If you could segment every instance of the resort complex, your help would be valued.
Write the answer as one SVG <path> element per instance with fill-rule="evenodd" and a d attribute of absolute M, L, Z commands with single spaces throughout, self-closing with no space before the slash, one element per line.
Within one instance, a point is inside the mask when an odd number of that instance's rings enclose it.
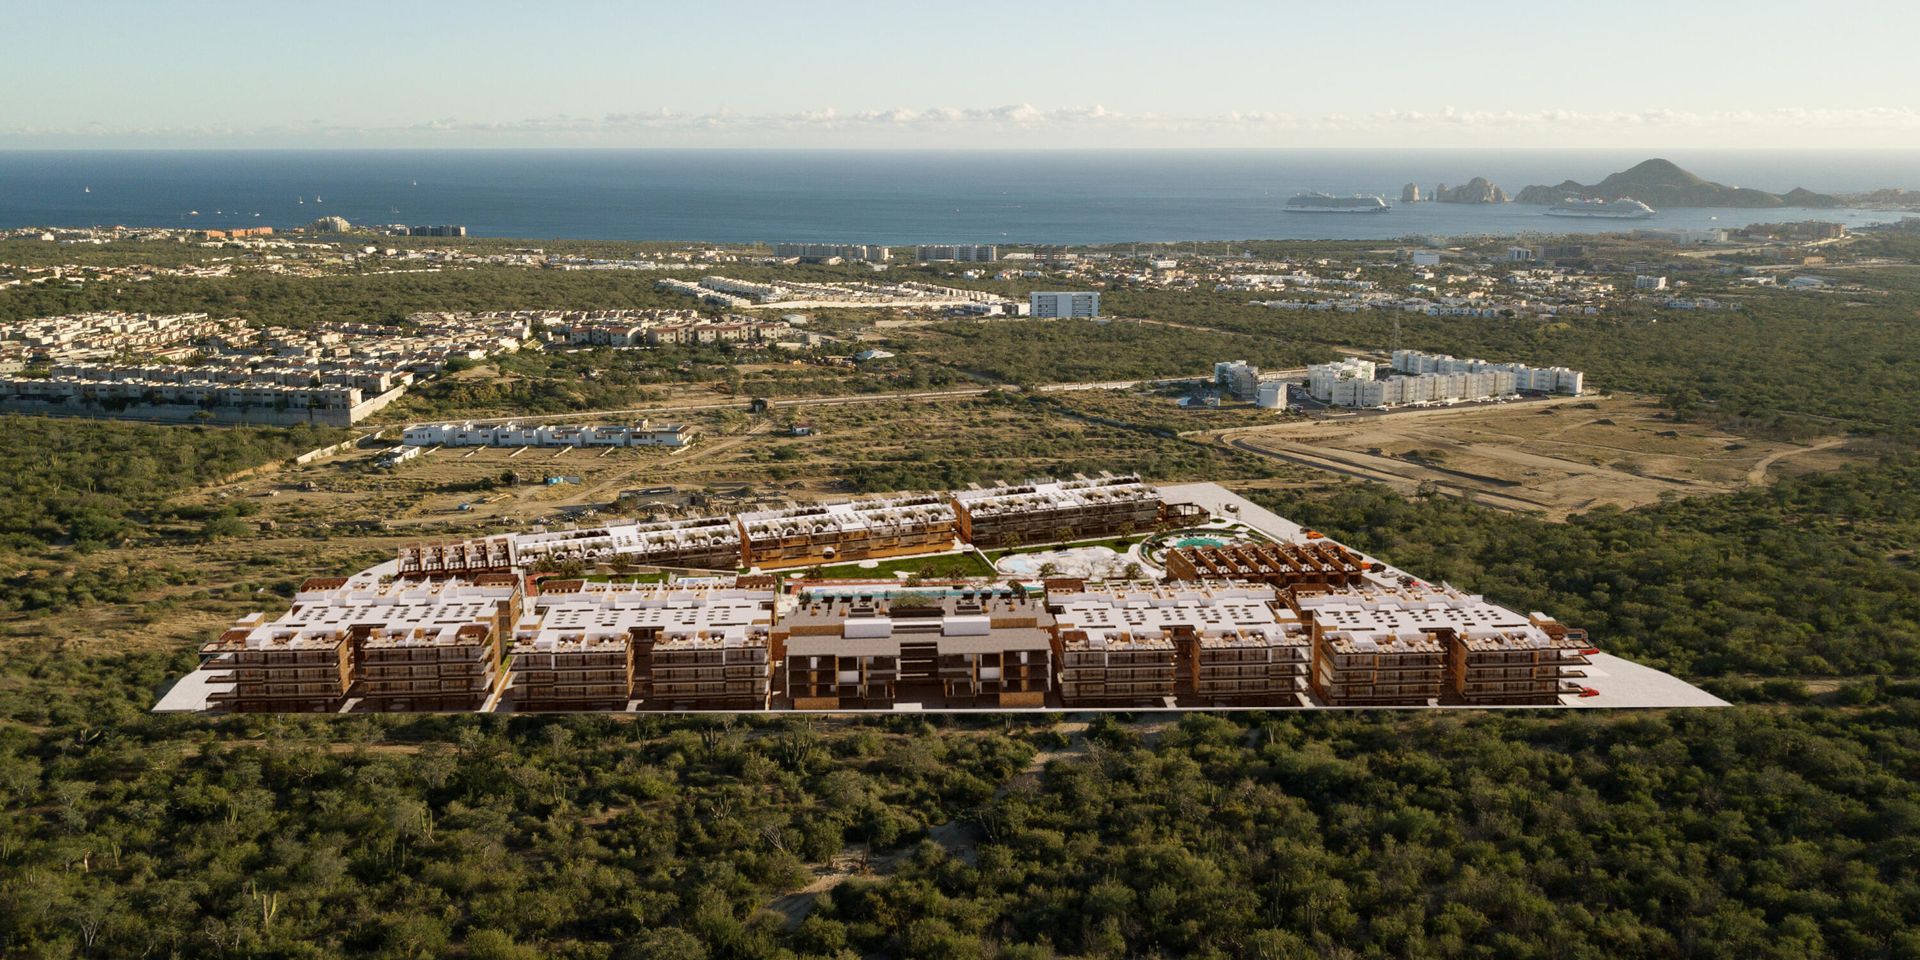
<path fill-rule="evenodd" d="M 523 533 L 402 546 L 394 560 L 346 577 L 310 578 L 279 617 L 251 613 L 202 647 L 201 666 L 163 699 L 158 709 L 247 712 L 1126 709 L 1645 705 L 1644 676 L 1609 699 L 1605 677 L 1639 671 L 1684 692 L 1679 681 L 1598 653 L 1581 630 L 1406 573 L 1271 514 L 1209 483 L 1161 489 L 1132 476 L 1104 475 L 791 507 L 718 517 Z M 926 578 L 899 566 L 901 558 L 948 558 L 973 555 L 990 575 Z M 1107 553 L 1106 575 L 1058 569 L 1084 551 Z"/>

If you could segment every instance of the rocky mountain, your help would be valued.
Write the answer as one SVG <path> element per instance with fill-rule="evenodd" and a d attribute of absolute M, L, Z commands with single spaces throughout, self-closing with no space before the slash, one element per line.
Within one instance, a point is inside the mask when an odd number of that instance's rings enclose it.
<path fill-rule="evenodd" d="M 1581 198 L 1611 200 L 1628 197 L 1658 208 L 1708 207 L 1758 208 L 1787 206 L 1810 207 L 1838 207 L 1844 205 L 1839 198 L 1798 188 L 1784 195 L 1748 188 L 1730 186 L 1706 180 L 1666 160 L 1657 158 L 1644 161 L 1625 171 L 1613 173 L 1595 185 L 1585 185 L 1569 180 L 1555 186 L 1534 185 L 1524 188 L 1515 199 L 1521 203 L 1549 205 L 1568 198 Z"/>
<path fill-rule="evenodd" d="M 1417 184 L 1410 182 L 1403 186 L 1400 196 L 1401 203 L 1417 203 L 1422 201 L 1423 197 L 1420 189 Z"/>
<path fill-rule="evenodd" d="M 1499 187 L 1491 183 L 1483 177 L 1476 177 L 1461 186 L 1450 188 L 1443 184 L 1436 187 L 1431 199 L 1435 202 L 1450 203 L 1485 204 L 1509 202 L 1509 197 Z"/>

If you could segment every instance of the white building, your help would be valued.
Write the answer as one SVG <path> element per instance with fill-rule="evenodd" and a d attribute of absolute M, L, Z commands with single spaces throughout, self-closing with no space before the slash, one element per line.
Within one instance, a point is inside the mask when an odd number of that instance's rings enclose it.
<path fill-rule="evenodd" d="M 1660 291 L 1668 289 L 1668 279 L 1664 276 L 1636 275 L 1634 282 L 1635 290 Z"/>
<path fill-rule="evenodd" d="M 999 260 L 997 246 L 990 244 L 936 244 L 917 246 L 915 252 L 916 260 L 923 262 L 942 261 L 981 262 L 994 262 Z"/>
<path fill-rule="evenodd" d="M 456 423 L 418 424 L 407 427 L 403 434 L 403 443 L 412 446 L 518 446 L 637 447 L 645 446 L 684 447 L 692 441 L 693 427 L 679 424 L 652 424 L 648 421 L 624 425 L 528 425 L 515 422 L 496 424 L 479 424 L 469 421 Z"/>
<path fill-rule="evenodd" d="M 774 244 L 774 256 L 782 258 L 794 258 L 806 260 L 822 260 L 837 259 L 882 263 L 890 259 L 890 250 L 886 246 L 862 244 L 793 243 Z"/>
<path fill-rule="evenodd" d="M 1259 385 L 1258 370 L 1244 361 L 1216 362 L 1214 369 L 1214 382 L 1223 392 L 1239 400 L 1255 400 Z"/>
<path fill-rule="evenodd" d="M 1280 380 L 1260 382 L 1256 394 L 1255 399 L 1256 407 L 1270 409 L 1283 407 L 1287 405 L 1287 382 Z"/>
<path fill-rule="evenodd" d="M 1375 363 L 1355 357 L 1347 357 L 1337 362 L 1308 366 L 1309 393 L 1312 397 L 1323 402 L 1332 402 L 1336 384 L 1348 381 L 1373 381 L 1376 372 Z"/>
<path fill-rule="evenodd" d="M 1035 318 L 1095 318 L 1099 316 L 1099 292 L 1031 292 L 1030 297 L 1030 315 Z"/>
<path fill-rule="evenodd" d="M 1413 375 L 1431 374 L 1482 373 L 1508 374 L 1512 379 L 1511 392 L 1519 391 L 1579 395 L 1584 387 L 1584 374 L 1564 367 L 1534 367 L 1519 363 L 1497 363 L 1476 359 L 1462 359 L 1443 354 L 1428 354 L 1419 350 L 1394 350 L 1392 368 L 1397 372 Z"/>

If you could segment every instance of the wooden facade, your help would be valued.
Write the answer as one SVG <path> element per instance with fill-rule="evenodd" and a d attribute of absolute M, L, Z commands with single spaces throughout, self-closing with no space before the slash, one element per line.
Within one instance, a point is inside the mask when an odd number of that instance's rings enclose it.
<path fill-rule="evenodd" d="M 1157 491 L 1134 476 L 1081 477 L 1066 481 L 1043 481 L 954 492 L 952 504 L 962 539 L 984 549 L 1150 532 L 1158 526 L 1165 515 L 1165 506 Z"/>
<path fill-rule="evenodd" d="M 743 566 L 772 569 L 922 554 L 950 549 L 956 534 L 955 516 L 944 495 L 923 495 L 897 498 L 802 506 L 740 515 L 738 519 Z"/>
<path fill-rule="evenodd" d="M 1169 578 L 1184 581 L 1227 581 L 1264 583 L 1280 589 L 1308 583 L 1346 588 L 1361 582 L 1365 572 L 1364 562 L 1341 545 L 1324 540 L 1302 543 L 1264 543 L 1211 547 L 1176 547 L 1165 552 L 1165 567 Z"/>

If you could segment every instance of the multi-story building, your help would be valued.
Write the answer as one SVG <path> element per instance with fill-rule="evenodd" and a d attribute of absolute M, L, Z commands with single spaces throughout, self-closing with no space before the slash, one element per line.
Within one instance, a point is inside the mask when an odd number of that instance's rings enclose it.
<path fill-rule="evenodd" d="M 1522 364 L 1501 364 L 1478 360 L 1466 360 L 1408 350 L 1396 350 L 1392 368 L 1399 374 L 1378 380 L 1374 363 L 1350 357 L 1338 362 L 1308 367 L 1310 393 L 1314 398 L 1335 406 L 1360 407 L 1386 407 L 1409 404 L 1487 399 L 1510 396 L 1520 392 L 1553 392 L 1578 396 L 1583 387 L 1583 374 L 1562 367 L 1538 368 Z"/>
<path fill-rule="evenodd" d="M 822 260 L 835 259 L 882 263 L 890 261 L 891 251 L 887 246 L 866 244 L 800 243 L 779 243 L 774 245 L 774 256 L 782 258 L 795 258 L 803 260 Z"/>
<path fill-rule="evenodd" d="M 785 693 L 796 709 L 835 709 L 857 705 L 883 705 L 904 697 L 939 698 L 949 706 L 1042 707 L 1052 682 L 1051 619 L 1039 598 L 1007 591 L 983 588 L 938 596 L 877 591 L 867 595 L 808 594 L 776 630 L 784 669 Z"/>
<path fill-rule="evenodd" d="M 150 352 L 182 344 L 204 341 L 252 340 L 244 322 L 237 318 L 214 320 L 204 313 L 152 314 L 108 311 L 47 317 L 0 324 L 0 341 L 14 342 L 39 359 L 55 362 L 103 360 L 118 354 Z"/>
<path fill-rule="evenodd" d="M 251 613 L 236 622 L 199 652 L 203 668 L 228 671 L 213 674 L 214 681 L 231 686 L 211 694 L 209 703 L 239 712 L 335 712 L 342 706 L 355 683 L 358 645 L 352 629 L 316 620 L 302 608 L 318 607 L 348 582 L 345 578 L 308 578 L 295 594 L 293 610 L 271 622 L 262 612 Z"/>
<path fill-rule="evenodd" d="M 1255 400 L 1261 385 L 1258 369 L 1243 361 L 1225 361 L 1214 364 L 1214 383 L 1223 393 L 1238 400 L 1249 401 Z"/>
<path fill-rule="evenodd" d="M 997 246 L 990 244 L 935 244 L 917 246 L 915 252 L 916 260 L 923 262 L 946 261 L 973 262 L 994 262 L 998 260 Z"/>
<path fill-rule="evenodd" d="M 1581 372 L 1562 367 L 1536 367 L 1519 363 L 1499 363 L 1477 359 L 1462 359 L 1443 354 L 1429 354 L 1419 350 L 1394 350 L 1392 367 L 1396 371 L 1414 375 L 1493 374 L 1511 376 L 1513 389 L 1522 391 L 1559 393 L 1578 396 L 1584 388 L 1584 378 Z"/>
<path fill-rule="evenodd" d="M 1306 688 L 1310 635 L 1294 611 L 1278 608 L 1272 587 L 1243 583 L 1196 585 L 1117 583 L 1095 587 L 1073 582 L 1047 592 L 1048 611 L 1054 616 L 1062 700 L 1066 705 L 1120 701 L 1142 702 L 1189 695 L 1205 703 L 1256 699 L 1275 706 L 1296 706 Z"/>
<path fill-rule="evenodd" d="M 1475 704 L 1554 705 L 1562 695 L 1574 692 L 1571 681 L 1584 675 L 1578 668 L 1588 664 L 1584 649 L 1586 641 L 1585 631 L 1567 629 L 1542 613 L 1529 614 L 1527 627 L 1477 633 L 1448 629 L 1441 634 L 1447 650 L 1447 679 L 1442 701 Z"/>
<path fill-rule="evenodd" d="M 1177 547 L 1168 550 L 1163 560 L 1169 579 L 1182 581 L 1237 582 L 1257 582 L 1284 589 L 1299 584 L 1321 584 L 1344 587 L 1360 583 L 1365 575 L 1365 562 L 1345 548 L 1328 540 L 1314 540 L 1303 543 L 1258 543 L 1223 546 Z"/>
<path fill-rule="evenodd" d="M 1082 596 L 1065 592 L 1048 596 L 1048 611 L 1055 617 L 1054 652 L 1062 703 L 1071 706 L 1113 702 L 1167 704 L 1176 695 L 1177 645 L 1172 632 L 1140 619 L 1149 607 L 1125 607 L 1104 596 Z"/>
<path fill-rule="evenodd" d="M 597 527 L 499 535 L 440 543 L 403 544 L 398 553 L 398 573 L 403 577 L 466 576 L 481 573 L 528 572 L 546 562 L 613 563 L 708 570 L 734 570 L 742 561 L 738 527 L 730 517 L 710 517 L 647 523 L 612 524 Z"/>
<path fill-rule="evenodd" d="M 475 709 L 488 699 L 501 681 L 501 642 L 520 615 L 521 593 L 518 578 L 484 575 L 469 581 L 387 580 L 364 575 L 356 578 L 313 578 L 301 586 L 290 610 L 270 622 L 261 613 L 246 617 L 201 650 L 208 665 L 232 666 L 233 689 L 215 695 L 213 701 L 236 711 L 338 710 L 351 695 L 362 699 L 370 708 L 406 710 Z"/>
<path fill-rule="evenodd" d="M 486 424 L 471 422 L 415 424 L 403 430 L 402 443 L 412 446 L 595 447 L 684 447 L 691 442 L 696 429 L 685 424 L 655 423 L 645 420 L 635 424 L 589 425 L 536 425 L 513 422 Z"/>
<path fill-rule="evenodd" d="M 1469 703 L 1556 703 L 1585 661 L 1585 632 L 1565 628 L 1542 614 L 1522 615 L 1449 587 L 1335 589 L 1316 585 L 1299 585 L 1285 591 L 1290 606 L 1308 625 L 1313 643 L 1312 690 L 1329 705 L 1418 705 L 1445 700 Z"/>
<path fill-rule="evenodd" d="M 730 571 L 743 563 L 738 526 L 728 517 L 704 517 L 639 524 L 617 524 L 593 528 L 524 534 L 513 538 L 518 561 L 530 565 L 545 560 L 574 560 L 590 563 L 624 562 L 639 565 Z"/>
<path fill-rule="evenodd" d="M 1099 292 L 1086 291 L 1082 292 L 1032 292 L 1029 296 L 1029 315 L 1035 318 L 1097 318 L 1099 314 Z"/>
<path fill-rule="evenodd" d="M 1167 508 L 1158 491 L 1135 475 L 1090 477 L 1078 476 L 1069 480 L 1039 480 L 1021 484 L 969 489 L 952 493 L 952 504 L 961 538 L 978 546 L 991 548 L 1146 532 L 1158 526 Z"/>
<path fill-rule="evenodd" d="M 687 584 L 613 584 L 578 581 L 548 581 L 515 631 L 513 697 L 515 710 L 624 708 L 632 699 L 654 707 L 765 709 L 772 670 L 770 651 L 776 597 L 771 586 L 746 586 L 735 581 Z"/>
<path fill-rule="evenodd" d="M 1262 381 L 1258 386 L 1255 396 L 1255 402 L 1257 407 L 1265 409 L 1272 409 L 1287 406 L 1288 396 L 1288 383 L 1283 380 Z"/>
<path fill-rule="evenodd" d="M 398 550 L 398 576 L 408 578 L 468 577 L 484 573 L 513 573 L 519 568 L 514 535 L 496 535 L 487 537 L 439 543 L 419 543 L 402 545 Z"/>
<path fill-rule="evenodd" d="M 1310 396 L 1323 402 L 1331 402 L 1336 386 L 1344 382 L 1363 383 L 1373 382 L 1376 374 L 1376 368 L 1373 362 L 1354 357 L 1348 357 L 1339 361 L 1308 366 L 1308 388 Z"/>
<path fill-rule="evenodd" d="M 367 618 L 385 616 L 387 621 L 366 633 L 358 651 L 359 693 L 370 709 L 402 711 L 445 710 L 468 711 L 481 707 L 504 685 L 503 651 L 520 616 L 524 593 L 518 576 L 483 574 L 468 580 L 400 580 L 364 596 L 347 595 L 329 603 L 329 612 L 355 624 L 378 623 Z"/>
<path fill-rule="evenodd" d="M 943 495 L 928 494 L 835 503 L 813 504 L 738 515 L 744 564 L 768 569 L 932 552 L 952 546 L 956 530 L 954 512 Z"/>

